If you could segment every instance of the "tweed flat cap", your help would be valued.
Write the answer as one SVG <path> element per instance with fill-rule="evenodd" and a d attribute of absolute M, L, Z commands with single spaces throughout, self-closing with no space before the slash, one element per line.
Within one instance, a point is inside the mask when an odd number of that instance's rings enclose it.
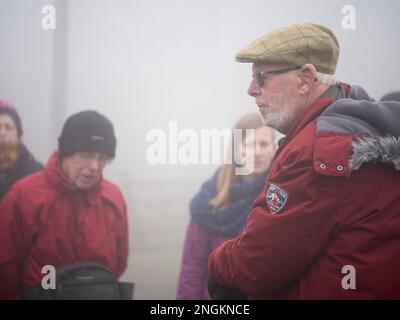
<path fill-rule="evenodd" d="M 301 66 L 307 63 L 313 64 L 319 72 L 330 74 L 334 74 L 340 50 L 338 40 L 332 31 L 324 26 L 312 23 L 300 23 L 281 28 L 266 34 L 248 45 L 239 51 L 236 56 L 236 60 L 240 62 L 244 62 L 279 63 Z"/>

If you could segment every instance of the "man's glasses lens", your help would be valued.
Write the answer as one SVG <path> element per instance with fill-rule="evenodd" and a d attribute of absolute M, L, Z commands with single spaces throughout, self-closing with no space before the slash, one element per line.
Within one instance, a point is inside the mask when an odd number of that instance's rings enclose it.
<path fill-rule="evenodd" d="M 265 86 L 264 85 L 264 80 L 269 76 L 275 74 L 279 74 L 294 70 L 302 68 L 299 66 L 294 66 L 292 67 L 283 69 L 268 71 L 264 71 L 258 72 L 253 74 L 253 77 L 258 85 L 261 87 Z"/>
<path fill-rule="evenodd" d="M 97 155 L 93 153 L 81 152 L 80 151 L 79 155 L 82 161 L 84 161 L 86 165 L 90 164 L 93 160 L 97 159 L 99 165 L 103 167 L 107 165 L 111 162 L 112 159 L 109 156 L 105 155 Z"/>

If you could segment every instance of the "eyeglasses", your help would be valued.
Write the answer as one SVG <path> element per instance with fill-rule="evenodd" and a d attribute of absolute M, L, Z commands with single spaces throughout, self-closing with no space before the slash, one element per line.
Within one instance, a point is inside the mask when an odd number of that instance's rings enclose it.
<path fill-rule="evenodd" d="M 78 152 L 79 159 L 87 166 L 94 160 L 97 160 L 100 167 L 104 167 L 112 162 L 112 158 L 107 155 L 99 153 L 91 152 Z"/>
<path fill-rule="evenodd" d="M 265 83 L 264 82 L 265 79 L 272 75 L 277 74 L 286 73 L 286 72 L 294 70 L 299 69 L 302 67 L 300 66 L 295 66 L 287 68 L 277 70 L 267 71 L 263 71 L 257 72 L 253 74 L 253 80 L 254 78 L 258 86 L 263 87 Z"/>

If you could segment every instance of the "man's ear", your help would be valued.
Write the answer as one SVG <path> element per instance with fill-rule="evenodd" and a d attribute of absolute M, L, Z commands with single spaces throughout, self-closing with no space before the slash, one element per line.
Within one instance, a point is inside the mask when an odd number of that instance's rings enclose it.
<path fill-rule="evenodd" d="M 317 71 L 313 64 L 306 64 L 301 67 L 299 76 L 300 78 L 299 88 L 299 92 L 302 94 L 307 94 L 315 84 Z"/>

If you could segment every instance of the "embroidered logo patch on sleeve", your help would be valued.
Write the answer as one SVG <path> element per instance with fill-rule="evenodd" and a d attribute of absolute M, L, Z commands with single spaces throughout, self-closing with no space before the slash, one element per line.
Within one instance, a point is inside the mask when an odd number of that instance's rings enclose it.
<path fill-rule="evenodd" d="M 277 213 L 283 209 L 286 203 L 288 198 L 288 194 L 286 191 L 279 187 L 273 184 L 270 184 L 267 194 L 266 199 L 269 208 L 272 214 L 273 214 Z"/>

